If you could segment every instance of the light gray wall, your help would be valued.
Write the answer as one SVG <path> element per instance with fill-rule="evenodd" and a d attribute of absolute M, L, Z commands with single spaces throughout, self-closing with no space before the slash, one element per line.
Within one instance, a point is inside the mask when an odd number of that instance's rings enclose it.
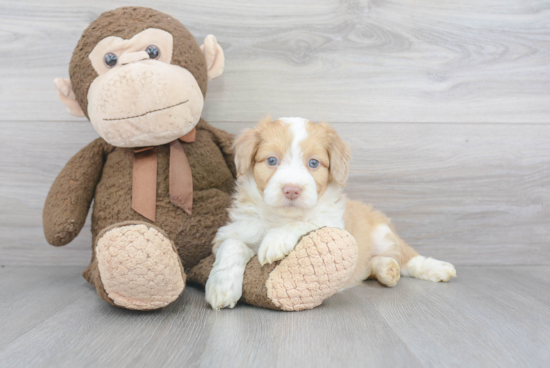
<path fill-rule="evenodd" d="M 422 253 L 459 264 L 480 265 L 505 264 L 550 264 L 550 2 L 546 1 L 504 0 L 483 1 L 475 0 L 452 1 L 430 0 L 360 1 L 283 0 L 275 1 L 116 1 L 69 1 L 3 0 L 0 9 L 0 265 L 86 265 L 91 255 L 89 224 L 72 244 L 59 249 L 49 246 L 43 238 L 41 212 L 50 185 L 69 158 L 97 135 L 86 120 L 71 117 L 57 100 L 52 81 L 57 77 L 68 77 L 68 63 L 82 30 L 103 11 L 124 5 L 152 6 L 181 20 L 200 41 L 209 33 L 216 35 L 226 54 L 226 70 L 223 76 L 210 83 L 204 117 L 215 126 L 237 133 L 265 116 L 301 116 L 315 121 L 328 120 L 352 146 L 353 156 L 348 196 L 372 203 L 391 217 L 403 237 Z"/>

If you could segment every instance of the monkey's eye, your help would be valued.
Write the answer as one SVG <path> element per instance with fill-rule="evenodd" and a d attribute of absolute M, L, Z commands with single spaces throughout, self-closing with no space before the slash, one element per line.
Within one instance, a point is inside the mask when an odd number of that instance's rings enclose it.
<path fill-rule="evenodd" d="M 314 159 L 310 159 L 312 160 L 309 160 L 308 165 L 309 167 L 314 169 L 318 167 L 319 165 L 319 161 Z"/>
<path fill-rule="evenodd" d="M 145 51 L 146 51 L 151 59 L 158 59 L 160 54 L 160 51 L 157 46 L 153 45 L 149 46 L 148 46 Z"/>
<path fill-rule="evenodd" d="M 268 165 L 271 166 L 275 166 L 279 163 L 278 162 L 277 158 L 273 157 L 269 157 L 267 160 Z"/>
<path fill-rule="evenodd" d="M 107 66 L 107 67 L 111 68 L 117 65 L 118 59 L 117 55 L 113 53 L 106 53 L 104 57 L 104 61 Z"/>

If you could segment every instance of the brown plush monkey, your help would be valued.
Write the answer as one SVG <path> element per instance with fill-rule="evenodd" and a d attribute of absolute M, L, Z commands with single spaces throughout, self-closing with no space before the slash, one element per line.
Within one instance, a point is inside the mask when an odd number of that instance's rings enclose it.
<path fill-rule="evenodd" d="M 74 116 L 87 116 L 100 136 L 73 157 L 57 177 L 48 194 L 43 215 L 45 236 L 50 244 L 60 246 L 71 242 L 80 232 L 93 199 L 92 231 L 93 253 L 92 260 L 84 275 L 103 299 L 114 305 L 130 309 L 147 310 L 162 308 L 175 300 L 183 291 L 187 277 L 204 285 L 214 261 L 211 251 L 211 243 L 217 229 L 226 223 L 236 173 L 231 135 L 208 124 L 201 117 L 208 81 L 222 74 L 224 65 L 223 51 L 213 36 L 208 36 L 201 48 L 183 25 L 171 16 L 148 8 L 126 7 L 104 13 L 85 30 L 73 54 L 70 65 L 70 80 L 55 79 L 59 98 Z M 305 257 L 315 262 L 323 262 L 323 256 L 309 256 L 319 243 L 331 242 L 334 247 L 354 241 L 335 231 L 320 230 L 304 238 L 287 259 L 262 268 L 255 257 L 248 265 L 243 286 L 243 300 L 251 304 L 274 309 L 297 310 L 316 305 L 336 291 L 324 285 L 311 304 L 313 290 L 294 290 L 292 285 L 284 281 L 296 259 Z M 291 277 L 301 277 L 302 270 L 294 268 Z M 315 274 L 310 280 L 315 284 Z"/>

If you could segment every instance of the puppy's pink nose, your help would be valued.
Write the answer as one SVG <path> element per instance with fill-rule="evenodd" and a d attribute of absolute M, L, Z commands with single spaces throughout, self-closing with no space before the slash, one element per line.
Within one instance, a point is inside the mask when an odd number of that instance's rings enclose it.
<path fill-rule="evenodd" d="M 290 199 L 291 200 L 297 199 L 300 195 L 301 191 L 300 187 L 292 185 L 286 185 L 288 186 L 284 186 L 282 190 L 286 198 Z"/>

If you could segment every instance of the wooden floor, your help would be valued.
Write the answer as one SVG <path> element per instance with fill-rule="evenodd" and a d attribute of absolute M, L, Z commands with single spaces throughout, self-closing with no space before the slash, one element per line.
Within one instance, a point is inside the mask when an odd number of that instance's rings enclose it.
<path fill-rule="evenodd" d="M 459 277 L 446 284 L 403 278 L 394 289 L 386 288 L 373 281 L 337 294 L 316 309 L 302 312 L 277 312 L 239 304 L 235 309 L 216 312 L 207 307 L 202 289 L 188 286 L 181 298 L 163 310 L 152 312 L 134 312 L 113 307 L 102 301 L 80 275 L 82 268 L 74 266 L 0 267 L 0 367 L 122 367 L 126 366 L 173 367 L 471 367 L 549 367 L 550 361 L 550 266 L 458 267 Z"/>
<path fill-rule="evenodd" d="M 412 367 L 550 367 L 550 0 L 200 0 L 0 0 L 0 8 L 0 310 L 0 367 L 178 366 L 231 367 L 367 367 L 373 366 Z M 422 254 L 455 263 L 460 277 L 445 285 L 407 279 L 391 290 L 372 282 L 334 296 L 318 309 L 297 313 L 281 313 L 240 305 L 234 310 L 216 313 L 207 308 L 202 290 L 189 287 L 178 301 L 161 312 L 139 313 L 113 308 L 102 301 L 80 275 L 91 257 L 90 221 L 72 244 L 56 249 L 45 242 L 42 226 L 42 207 L 51 184 L 71 156 L 98 136 L 87 120 L 71 117 L 57 99 L 52 79 L 67 76 L 71 54 L 83 30 L 102 12 L 124 5 L 151 6 L 182 21 L 200 42 L 212 32 L 226 52 L 225 74 L 209 83 L 203 117 L 215 126 L 236 134 L 266 116 L 299 116 L 316 121 L 328 121 L 351 146 L 350 180 L 346 188 L 349 197 L 372 203 L 391 217 L 400 235 Z"/>

